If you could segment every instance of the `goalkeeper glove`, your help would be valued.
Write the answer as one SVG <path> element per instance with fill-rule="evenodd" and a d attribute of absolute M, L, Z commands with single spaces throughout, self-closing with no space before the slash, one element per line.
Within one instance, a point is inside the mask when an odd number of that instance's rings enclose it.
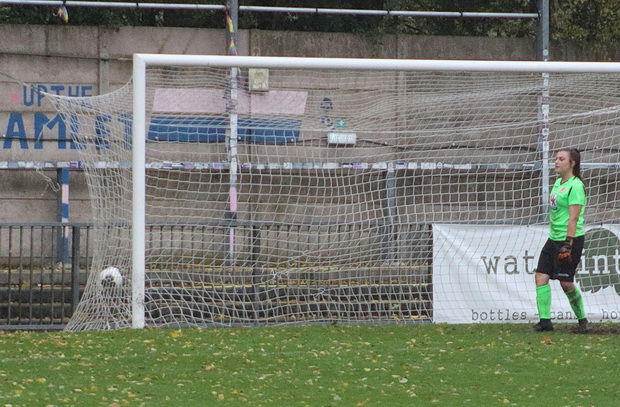
<path fill-rule="evenodd" d="M 572 251 L 572 247 L 573 237 L 568 237 L 568 235 L 565 241 L 560 248 L 559 253 L 557 256 L 557 258 L 560 263 L 567 264 L 571 263 L 572 259 L 571 253 Z"/>

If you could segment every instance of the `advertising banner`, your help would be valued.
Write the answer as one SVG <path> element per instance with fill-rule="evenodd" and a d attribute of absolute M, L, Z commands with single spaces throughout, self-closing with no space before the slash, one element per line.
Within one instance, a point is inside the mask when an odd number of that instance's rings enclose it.
<path fill-rule="evenodd" d="M 433 282 L 434 322 L 459 323 L 522 323 L 538 321 L 534 276 L 540 251 L 548 236 L 548 226 L 521 226 L 499 225 L 495 226 L 438 224 L 433 226 Z M 595 322 L 606 321 L 620 321 L 620 240 L 620 225 L 593 225 L 586 228 L 586 242 L 584 252 L 576 274 L 576 282 L 582 290 L 588 319 Z M 575 317 L 558 281 L 552 280 L 552 321 L 557 322 L 574 322 Z"/>

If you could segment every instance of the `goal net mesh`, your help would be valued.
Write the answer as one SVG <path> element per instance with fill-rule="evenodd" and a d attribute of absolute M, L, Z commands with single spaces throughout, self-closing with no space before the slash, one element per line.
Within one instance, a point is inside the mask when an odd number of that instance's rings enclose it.
<path fill-rule="evenodd" d="M 619 312 L 618 239 L 613 225 L 620 217 L 618 200 L 620 76 L 600 73 L 569 74 L 292 69 L 248 69 L 176 66 L 159 66 L 146 69 L 146 179 L 145 322 L 147 326 L 223 326 L 306 323 L 371 323 L 433 321 L 527 321 L 536 319 L 533 274 L 539 252 L 547 235 L 549 193 L 554 181 L 553 158 L 558 147 L 574 147 L 582 150 L 582 174 L 587 186 L 587 245 L 578 276 L 589 313 L 602 313 L 601 319 Z M 96 232 L 96 246 L 85 292 L 68 325 L 69 330 L 131 328 L 132 230 L 132 87 L 131 83 L 110 94 L 85 98 L 52 97 L 78 149 L 87 177 Z M 554 296 L 554 315 L 571 319 L 567 298 Z M 110 278 L 109 267 L 116 267 L 123 279 Z M 613 296 L 596 297 L 598 291 L 613 292 Z"/>

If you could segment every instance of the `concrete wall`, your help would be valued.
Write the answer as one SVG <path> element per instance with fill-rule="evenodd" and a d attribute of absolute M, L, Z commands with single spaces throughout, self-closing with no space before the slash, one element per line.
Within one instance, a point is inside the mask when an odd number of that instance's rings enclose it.
<path fill-rule="evenodd" d="M 68 134 L 52 123 L 52 129 L 40 124 L 42 120 L 54 120 L 56 112 L 48 101 L 29 88 L 32 86 L 48 92 L 71 96 L 88 96 L 106 93 L 124 86 L 132 75 L 132 53 L 225 54 L 225 30 L 191 30 L 187 29 L 129 28 L 112 29 L 96 27 L 0 26 L 0 35 L 3 39 L 0 45 L 0 133 L 0 162 L 41 161 L 59 162 L 79 160 L 77 153 L 64 138 Z M 29 170 L 0 170 L 0 222 L 42 222 L 59 220 L 58 200 L 60 192 L 50 187 L 50 181 L 56 182 L 56 170 L 39 171 Z M 70 199 L 69 220 L 79 222 L 89 222 L 91 217 L 88 189 L 82 172 L 71 170 L 70 175 Z M 247 55 L 248 32 L 239 33 L 239 51 Z M 19 137 L 19 141 L 9 142 L 6 134 Z"/>
<path fill-rule="evenodd" d="M 511 39 L 484 37 L 459 37 L 392 35 L 372 40 L 354 34 L 264 31 L 250 31 L 250 47 L 251 55 L 280 56 L 310 56 L 325 57 L 431 59 L 519 60 L 534 60 L 536 56 L 536 43 L 534 39 L 515 38 Z"/>
<path fill-rule="evenodd" d="M 32 91 L 31 87 L 68 96 L 86 96 L 102 94 L 120 88 L 131 78 L 132 53 L 226 54 L 225 30 L 170 28 L 117 28 L 56 26 L 17 26 L 5 25 L 0 27 L 0 122 L 0 135 L 11 135 L 0 139 L 0 162 L 59 162 L 79 160 L 56 119 L 55 111 L 48 101 Z M 237 50 L 240 55 L 434 59 L 474 59 L 529 60 L 536 59 L 535 39 L 406 36 L 402 35 L 371 39 L 353 34 L 261 31 L 241 31 L 237 38 Z M 50 186 L 56 178 L 56 169 L 42 170 L 0 169 L 0 222 L 43 222 L 59 220 L 58 202 L 59 192 Z M 88 189 L 81 171 L 72 169 L 70 179 L 70 201 L 69 220 L 85 223 L 91 219 Z M 569 55 L 572 59 L 579 59 L 586 54 L 576 47 L 565 46 L 558 49 L 555 60 Z"/>

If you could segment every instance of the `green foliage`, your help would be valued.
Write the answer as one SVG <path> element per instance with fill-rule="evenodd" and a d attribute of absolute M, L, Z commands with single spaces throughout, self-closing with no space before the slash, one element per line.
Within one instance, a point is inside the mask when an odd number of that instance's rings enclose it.
<path fill-rule="evenodd" d="M 537 28 L 535 20 L 529 19 L 466 18 L 432 17 L 425 18 L 415 17 L 400 17 L 398 21 L 398 32 L 410 34 L 461 36 L 488 36 L 511 37 L 531 37 L 536 35 Z M 439 2 L 431 0 L 389 0 L 390 9 L 447 12 L 490 12 L 533 13 L 537 12 L 536 2 L 529 0 L 477 0 L 464 2 L 457 0 L 446 0 Z"/>
<path fill-rule="evenodd" d="M 257 328 L 193 329 L 157 329 L 72 333 L 3 332 L 0 336 L 0 399 L 2 405 L 23 406 L 67 405 L 76 406 L 293 406 L 456 406 L 616 406 L 618 399 L 617 376 L 619 336 L 615 325 L 597 325 L 593 334 L 585 336 L 572 333 L 569 325 L 557 324 L 557 331 L 542 334 L 530 332 L 527 325 L 446 325 L 421 324 L 417 325 L 339 326 L 304 326 Z"/>
<path fill-rule="evenodd" d="M 59 18 L 54 16 L 54 12 L 47 7 L 11 5 L 0 7 L 0 23 L 7 24 L 62 24 Z"/>
<path fill-rule="evenodd" d="M 603 57 L 609 58 L 615 49 L 620 37 L 620 0 L 553 0 L 551 4 L 551 32 L 552 38 L 560 41 L 571 40 L 589 44 L 597 52 L 603 54 Z"/>
<path fill-rule="evenodd" d="M 69 15 L 69 24 L 75 26 L 105 26 L 109 27 L 132 26 L 140 26 L 205 27 L 224 27 L 224 14 L 221 12 L 205 10 L 206 11 L 164 9 L 116 8 L 94 7 L 67 7 Z M 29 6 L 13 5 L 0 8 L 0 24 L 28 24 L 61 25 L 64 23 L 56 15 L 58 8 L 38 6 Z M 164 0 L 156 0 L 148 3 L 171 3 Z M 192 4 L 191 0 L 182 2 L 186 4 Z M 194 3 L 206 3 L 200 1 Z"/>
<path fill-rule="evenodd" d="M 239 13 L 239 27 L 249 29 L 259 29 L 276 30 L 338 32 L 364 32 L 374 29 L 382 24 L 382 18 L 375 16 L 366 16 L 339 14 L 285 13 L 269 13 Z M 282 7 L 354 9 L 361 9 L 384 10 L 386 0 L 300 0 L 293 2 L 289 0 L 252 0 L 246 1 L 240 0 L 239 5 L 271 6 Z"/>
<path fill-rule="evenodd" d="M 334 14 L 300 14 L 266 13 L 246 15 L 242 12 L 239 27 L 278 30 L 327 31 L 361 33 L 372 36 L 391 34 L 458 35 L 505 36 L 533 36 L 536 32 L 536 22 L 531 19 L 510 20 L 506 19 L 474 18 L 400 17 L 357 16 Z M 295 7 L 311 7 L 387 10 L 496 12 L 536 12 L 536 2 L 531 0 L 478 0 L 465 2 L 458 0 L 446 0 L 439 2 L 432 0 L 394 0 L 332 1 L 303 0 L 294 2 Z M 294 4 L 286 0 L 272 1 L 265 0 L 261 1 L 241 1 L 240 4 L 272 6 L 292 6 Z"/>
<path fill-rule="evenodd" d="M 246 29 L 283 30 L 363 33 L 371 36 L 400 33 L 438 35 L 469 35 L 522 36 L 535 34 L 535 23 L 529 20 L 390 17 L 334 14 L 249 12 L 239 12 L 239 28 Z M 446 0 L 439 2 L 432 0 L 298 0 L 293 2 L 289 0 L 239 0 L 239 5 L 316 8 L 391 10 L 456 11 L 479 11 L 532 12 L 537 9 L 533 0 L 479 0 L 464 2 L 457 0 Z M 69 7 L 69 25 L 120 26 L 166 26 L 224 28 L 224 13 L 217 11 L 201 11 L 191 10 L 87 7 Z M 63 24 L 55 15 L 56 9 L 48 7 L 11 5 L 0 8 L 0 23 L 11 24 Z M 213 4 L 220 3 L 207 0 L 189 0 L 182 3 Z M 158 0 L 152 2 L 173 3 L 174 1 Z"/>

